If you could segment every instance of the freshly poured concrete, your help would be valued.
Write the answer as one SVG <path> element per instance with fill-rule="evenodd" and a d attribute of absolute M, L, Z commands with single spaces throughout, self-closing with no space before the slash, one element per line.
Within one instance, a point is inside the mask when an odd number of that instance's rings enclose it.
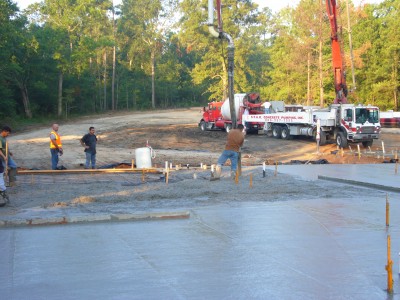
<path fill-rule="evenodd" d="M 117 223 L 2 229 L 0 233 L 1 242 L 0 271 L 0 293 L 2 299 L 269 299 L 387 299 L 386 286 L 386 236 L 388 232 L 393 236 L 392 255 L 394 262 L 395 296 L 397 300 L 399 288 L 397 261 L 400 244 L 399 218 L 393 218 L 393 222 L 387 231 L 385 224 L 383 201 L 355 199 L 353 203 L 346 203 L 338 199 L 326 199 L 322 201 L 302 200 L 260 204 L 245 203 L 236 207 L 212 207 L 196 210 L 190 219 Z M 391 203 L 392 216 L 400 216 L 399 201 Z"/>
<path fill-rule="evenodd" d="M 95 223 L 31 227 L 0 228 L 0 299 L 375 299 L 400 299 L 399 268 L 400 236 L 400 202 L 398 193 L 389 192 L 390 208 L 390 227 L 385 226 L 386 192 L 374 193 L 370 196 L 344 200 L 340 196 L 340 190 L 346 188 L 346 184 L 338 184 L 337 196 L 314 199 L 290 199 L 274 202 L 233 202 L 191 209 L 190 219 Z M 387 235 L 391 235 L 391 256 L 393 261 L 394 295 L 387 295 L 387 274 L 385 268 L 387 261 Z M 369 169 L 355 169 L 355 176 L 361 173 L 370 174 L 364 177 L 373 178 L 382 168 L 371 165 Z M 297 173 L 304 175 L 310 172 L 309 166 L 298 166 Z M 314 176 L 319 174 L 313 169 Z"/>

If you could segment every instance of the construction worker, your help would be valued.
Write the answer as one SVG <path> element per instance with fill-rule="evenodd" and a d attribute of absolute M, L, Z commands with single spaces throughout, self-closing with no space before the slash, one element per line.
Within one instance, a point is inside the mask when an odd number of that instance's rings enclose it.
<path fill-rule="evenodd" d="M 85 134 L 81 139 L 80 142 L 81 144 L 85 149 L 86 158 L 85 169 L 89 169 L 90 167 L 90 163 L 92 169 L 96 169 L 96 150 L 97 138 L 95 134 L 95 130 L 94 126 L 89 128 L 89 133 Z"/>
<path fill-rule="evenodd" d="M 265 102 L 260 106 L 263 106 L 264 108 L 264 113 L 266 114 L 270 114 L 270 109 L 271 103 L 267 101 Z"/>
<path fill-rule="evenodd" d="M 16 181 L 17 166 L 15 162 L 12 158 L 12 153 L 9 151 L 7 139 L 11 132 L 11 128 L 8 126 L 4 126 L 0 134 L 0 142 L 1 146 L 0 147 L 4 157 L 2 157 L 2 162 L 4 169 L 4 170 L 8 176 L 8 182 L 9 186 L 14 186 Z"/>
<path fill-rule="evenodd" d="M 5 157 L 6 158 L 2 151 L 0 151 L 0 161 L 1 159 L 0 166 L 0 207 L 5 206 L 8 201 L 9 203 L 9 199 L 8 196 L 6 192 L 6 188 L 4 180 L 4 171 L 5 169 L 2 162 L 5 161 Z M 0 142 L 0 146 L 1 148 L 1 144 Z"/>
<path fill-rule="evenodd" d="M 236 175 L 238 160 L 240 149 L 244 142 L 245 132 L 243 124 L 239 124 L 236 129 L 231 130 L 228 134 L 225 149 L 222 153 L 218 160 L 215 174 L 215 178 L 219 178 L 221 174 L 222 167 L 229 158 L 231 165 L 231 176 L 233 180 Z"/>
<path fill-rule="evenodd" d="M 55 123 L 55 124 L 52 125 L 52 130 L 50 134 L 50 144 L 51 160 L 52 170 L 57 170 L 58 160 L 59 162 L 59 156 L 63 155 L 63 151 L 61 139 L 60 135 L 58 133 L 59 125 Z"/>

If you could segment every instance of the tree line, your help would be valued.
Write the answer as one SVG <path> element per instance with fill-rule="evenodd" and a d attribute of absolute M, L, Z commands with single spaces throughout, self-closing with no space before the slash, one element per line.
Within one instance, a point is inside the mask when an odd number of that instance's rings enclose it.
<path fill-rule="evenodd" d="M 227 69 L 227 42 L 210 36 L 207 25 L 208 0 L 123 0 L 121 5 L 114 6 L 112 0 L 43 0 L 21 11 L 12 0 L 0 0 L 0 119 L 5 120 L 12 118 L 28 119 L 34 117 L 67 117 L 72 114 L 85 114 L 125 109 L 134 110 L 181 107 L 206 104 L 209 100 L 220 100 L 227 97 L 228 80 Z M 332 103 L 335 96 L 330 42 L 330 27 L 324 0 L 301 0 L 297 6 L 274 13 L 268 8 L 260 8 L 251 0 L 224 0 L 222 12 L 223 30 L 233 37 L 235 49 L 234 92 L 259 92 L 262 99 L 279 100 L 294 104 L 325 105 Z M 338 19 L 342 49 L 350 92 L 349 102 L 377 105 L 383 110 L 390 109 L 398 110 L 400 51 L 400 0 L 386 0 L 379 4 L 367 4 L 356 8 L 350 0 L 338 1 Z"/>

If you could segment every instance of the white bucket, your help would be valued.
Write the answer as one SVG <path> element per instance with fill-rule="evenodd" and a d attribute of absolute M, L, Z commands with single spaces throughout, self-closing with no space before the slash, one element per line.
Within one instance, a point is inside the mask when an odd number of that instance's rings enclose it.
<path fill-rule="evenodd" d="M 136 168 L 151 168 L 152 166 L 152 149 L 149 147 L 143 147 L 145 148 L 141 148 L 135 149 L 135 156 L 136 164 Z"/>

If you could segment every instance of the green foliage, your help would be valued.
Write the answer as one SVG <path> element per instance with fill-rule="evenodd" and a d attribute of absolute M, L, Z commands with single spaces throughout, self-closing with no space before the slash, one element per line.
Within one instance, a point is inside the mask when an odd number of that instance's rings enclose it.
<path fill-rule="evenodd" d="M 82 113 L 96 113 L 113 108 L 113 90 L 116 108 L 132 110 L 203 105 L 212 100 L 220 100 L 227 96 L 227 40 L 211 37 L 206 23 L 208 18 L 207 0 L 123 0 L 121 7 L 113 7 L 112 0 L 45 0 L 31 6 L 22 14 L 11 0 L 1 0 L 0 5 L 0 119 L 19 120 L 32 116 L 33 120 L 57 115 L 61 107 L 63 118 Z M 267 8 L 260 10 L 252 0 L 223 0 L 223 30 L 233 38 L 235 49 L 234 92 L 260 92 L 263 99 L 284 100 L 289 103 L 306 103 L 309 92 L 312 105 L 319 105 L 321 96 L 326 104 L 332 103 L 334 96 L 330 28 L 326 13 L 325 3 L 311 0 L 301 0 L 295 8 L 287 8 L 275 14 Z M 379 105 L 383 109 L 398 109 L 400 45 L 400 0 L 385 0 L 381 4 L 355 7 L 350 3 L 349 8 L 352 33 L 354 64 L 357 89 L 349 94 L 350 101 Z M 343 31 L 340 36 L 348 83 L 351 77 L 350 52 L 345 2 L 338 6 L 338 22 Z M 63 74 L 61 98 L 58 98 L 60 74 Z M 113 64 L 114 46 L 116 50 L 115 68 Z M 321 94 L 320 77 L 323 90 Z"/>

